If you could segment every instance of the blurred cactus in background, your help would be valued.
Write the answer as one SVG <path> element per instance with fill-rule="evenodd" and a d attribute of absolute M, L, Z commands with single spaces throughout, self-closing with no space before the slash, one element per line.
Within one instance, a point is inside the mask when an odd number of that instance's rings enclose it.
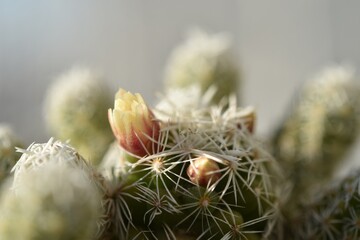
<path fill-rule="evenodd" d="M 49 89 L 45 101 L 45 116 L 46 122 L 50 131 L 55 137 L 65 141 L 70 140 L 71 144 L 78 150 L 80 154 L 84 156 L 93 163 L 96 164 L 101 160 L 109 144 L 114 140 L 107 120 L 106 113 L 112 102 L 111 94 L 107 88 L 102 78 L 89 70 L 85 68 L 75 68 L 59 77 L 52 85 Z"/>
<path fill-rule="evenodd" d="M 0 185 L 4 179 L 9 175 L 10 171 L 17 161 L 21 155 L 20 153 L 16 152 L 16 147 L 22 147 L 22 143 L 20 143 L 20 142 L 13 132 L 11 128 L 3 124 L 0 124 Z"/>
<path fill-rule="evenodd" d="M 290 165 L 295 167 L 297 171 L 290 171 L 293 178 L 295 190 L 301 192 L 300 194 L 304 196 L 304 188 L 310 187 L 310 184 L 321 184 L 320 180 L 326 180 L 332 177 L 335 168 L 339 167 L 344 156 L 355 141 L 358 134 L 359 127 L 360 101 L 360 89 L 353 76 L 352 72 L 340 67 L 326 70 L 312 81 L 307 83 L 300 94 L 298 102 L 278 133 L 274 142 L 275 155 L 279 161 L 283 162 L 286 167 Z"/>
<path fill-rule="evenodd" d="M 313 80 L 305 84 L 293 109 L 273 139 L 274 156 L 280 163 L 287 178 L 285 191 L 287 196 L 282 199 L 282 212 L 285 216 L 286 222 L 303 217 L 304 210 L 301 206 L 306 206 L 322 193 L 328 184 L 346 163 L 344 159 L 350 148 L 356 140 L 359 133 L 360 101 L 360 87 L 354 78 L 353 71 L 340 67 L 327 69 Z M 320 237 L 315 239 L 328 239 L 328 237 Z M 336 202 L 333 198 L 331 202 Z"/>
<path fill-rule="evenodd" d="M 173 52 L 169 60 L 165 77 L 165 84 L 168 89 L 178 89 L 187 88 L 193 85 L 198 85 L 202 94 L 203 94 L 211 88 L 215 89 L 214 94 L 211 99 L 213 103 L 217 103 L 224 97 L 226 97 L 232 94 L 237 94 L 239 83 L 240 85 L 238 66 L 231 55 L 230 44 L 230 40 L 228 36 L 224 34 L 217 34 L 211 35 L 198 30 L 190 33 L 186 42 L 176 48 Z"/>
<path fill-rule="evenodd" d="M 287 234 L 289 234 L 286 239 L 360 239 L 360 214 L 359 210 L 360 202 L 360 177 L 359 170 L 350 172 L 344 179 L 334 181 L 331 185 L 327 187 L 315 195 L 313 200 L 306 204 L 301 205 L 302 214 L 297 216 L 298 217 L 286 223 L 287 230 Z"/>
<path fill-rule="evenodd" d="M 321 198 L 316 200 L 310 206 L 306 206 L 307 213 L 303 228 L 306 229 L 305 234 L 314 238 L 353 239 L 360 239 L 360 217 L 359 213 L 360 199 L 360 176 L 359 171 L 353 171 L 344 179 L 340 181 L 325 192 Z M 309 231 L 310 227 L 306 226 L 307 222 L 312 222 L 313 226 L 311 231 Z"/>

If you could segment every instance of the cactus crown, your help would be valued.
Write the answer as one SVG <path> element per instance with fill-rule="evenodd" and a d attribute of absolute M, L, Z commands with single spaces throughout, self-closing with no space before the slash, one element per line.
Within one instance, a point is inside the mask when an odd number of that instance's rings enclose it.
<path fill-rule="evenodd" d="M 173 237 L 176 232 L 185 232 L 189 235 L 202 238 L 211 237 L 229 236 L 235 239 L 262 228 L 266 219 L 270 217 L 272 201 L 274 197 L 274 193 L 269 174 L 268 167 L 274 164 L 271 157 L 265 153 L 261 145 L 252 135 L 255 115 L 252 108 L 238 108 L 235 100 L 231 97 L 231 101 L 225 102 L 221 105 L 211 106 L 195 109 L 193 115 L 185 117 L 181 114 L 174 114 L 175 108 L 168 116 L 166 121 L 160 121 L 159 137 L 155 139 L 151 135 L 147 136 L 147 141 L 151 141 L 153 150 L 141 157 L 123 151 L 130 148 L 124 148 L 117 156 L 114 166 L 126 171 L 115 171 L 118 175 L 111 181 L 117 181 L 117 200 L 112 194 L 111 201 L 123 213 L 116 216 L 119 220 L 113 223 L 123 223 L 113 227 L 113 234 L 126 238 L 131 231 L 136 229 L 137 233 L 155 235 L 169 234 Z M 124 134 L 121 138 L 137 136 L 134 134 Z M 123 165 L 119 166 L 119 160 Z M 157 112 L 155 108 L 155 117 Z"/>

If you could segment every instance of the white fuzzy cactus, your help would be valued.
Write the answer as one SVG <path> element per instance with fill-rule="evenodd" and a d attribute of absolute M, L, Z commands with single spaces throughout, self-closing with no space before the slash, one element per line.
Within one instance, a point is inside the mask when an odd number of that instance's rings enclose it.
<path fill-rule="evenodd" d="M 275 156 L 288 167 L 284 167 L 289 170 L 289 166 L 295 167 L 294 172 L 290 171 L 295 190 L 304 198 L 310 197 L 304 193 L 332 177 L 335 170 L 340 167 L 339 165 L 349 148 L 355 141 L 359 131 L 359 117 L 360 109 L 359 105 L 360 93 L 360 88 L 355 79 L 353 71 L 340 67 L 333 67 L 325 70 L 311 81 L 307 82 L 299 95 L 299 99 L 297 104 L 278 132 L 274 142 L 275 150 Z"/>
<path fill-rule="evenodd" d="M 211 35 L 198 30 L 199 31 L 192 31 L 187 40 L 184 44 L 177 47 L 173 52 L 170 58 L 165 76 L 165 83 L 168 88 L 186 88 L 193 85 L 198 85 L 200 88 L 202 93 L 205 93 L 210 87 L 214 87 L 216 91 L 212 99 L 212 103 L 218 103 L 223 97 L 227 97 L 232 94 L 236 94 L 237 92 L 239 73 L 235 62 L 230 53 L 230 40 L 228 36 L 224 34 L 217 34 Z"/>
<path fill-rule="evenodd" d="M 284 222 L 296 222 L 306 211 L 299 206 L 309 206 L 309 202 L 314 201 L 315 196 L 321 196 L 327 184 L 333 180 L 335 173 L 339 172 L 346 163 L 346 155 L 351 147 L 355 142 L 359 134 L 360 112 L 360 85 L 355 81 L 354 71 L 341 67 L 332 67 L 325 70 L 304 85 L 297 102 L 277 132 L 273 140 L 274 153 L 287 177 L 283 185 L 284 192 L 280 205 L 280 210 L 284 216 Z"/>
<path fill-rule="evenodd" d="M 70 71 L 62 75 L 52 84 L 47 93 L 44 110 L 46 122 L 49 129 L 53 136 L 63 141 L 70 140 L 71 144 L 75 147 L 80 154 L 93 163 L 96 164 L 100 161 L 108 146 L 113 139 L 110 128 L 107 121 L 106 112 L 110 106 L 112 98 L 102 78 L 88 69 L 84 68 L 75 68 Z"/>
<path fill-rule="evenodd" d="M 45 162 L 36 168 L 30 169 L 22 173 L 22 177 L 17 183 L 16 193 L 7 188 L 3 190 L 0 201 L 0 239 L 36 240 L 41 239 L 49 239 L 58 240 L 62 239 L 77 240 L 86 240 L 93 239 L 97 231 L 97 224 L 101 215 L 101 196 L 96 185 L 83 173 L 83 169 L 74 167 L 58 162 L 53 161 L 51 162 Z"/>

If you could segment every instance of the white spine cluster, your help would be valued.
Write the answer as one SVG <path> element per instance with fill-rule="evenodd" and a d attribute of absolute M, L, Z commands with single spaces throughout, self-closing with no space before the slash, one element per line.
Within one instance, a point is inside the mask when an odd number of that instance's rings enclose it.
<path fill-rule="evenodd" d="M 62 165 L 67 165 L 74 168 L 80 168 L 89 176 L 93 176 L 93 171 L 90 165 L 76 152 L 74 148 L 67 144 L 60 141 L 55 140 L 52 138 L 46 143 L 41 144 L 35 143 L 31 144 L 27 149 L 17 149 L 22 155 L 12 170 L 14 174 L 14 179 L 13 188 L 16 189 L 20 186 L 21 179 L 23 175 L 30 170 L 39 168 L 43 165 L 49 162 L 53 162 Z"/>

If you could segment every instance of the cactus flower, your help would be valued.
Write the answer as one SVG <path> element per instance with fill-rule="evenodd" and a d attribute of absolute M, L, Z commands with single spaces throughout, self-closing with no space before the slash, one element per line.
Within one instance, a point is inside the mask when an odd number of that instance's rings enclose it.
<path fill-rule="evenodd" d="M 219 172 L 219 168 L 218 164 L 214 161 L 207 158 L 208 157 L 201 156 L 192 161 L 187 170 L 187 174 L 190 179 L 192 182 L 201 186 L 205 187 L 216 182 L 221 176 L 221 173 Z"/>
<path fill-rule="evenodd" d="M 142 157 L 149 154 L 153 154 L 157 149 L 157 143 L 159 139 L 160 129 L 159 122 L 155 120 L 154 115 L 150 109 L 147 106 L 140 94 L 133 94 L 122 89 L 121 89 L 116 93 L 115 100 L 114 109 L 109 109 L 108 112 L 109 121 L 114 134 L 121 147 L 130 153 L 139 157 Z"/>

